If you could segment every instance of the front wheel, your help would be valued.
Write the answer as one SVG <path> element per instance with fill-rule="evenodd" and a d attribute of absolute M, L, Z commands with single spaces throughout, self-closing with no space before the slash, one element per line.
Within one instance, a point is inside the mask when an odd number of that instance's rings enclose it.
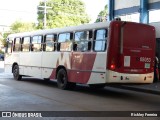
<path fill-rule="evenodd" d="M 22 78 L 22 77 L 19 73 L 19 66 L 18 65 L 14 65 L 13 70 L 13 76 L 15 80 L 21 80 Z"/>
<path fill-rule="evenodd" d="M 64 90 L 67 89 L 74 89 L 76 85 L 76 83 L 74 83 L 68 82 L 68 78 L 67 73 L 64 69 L 60 69 L 57 74 L 57 84 L 59 88 Z"/>

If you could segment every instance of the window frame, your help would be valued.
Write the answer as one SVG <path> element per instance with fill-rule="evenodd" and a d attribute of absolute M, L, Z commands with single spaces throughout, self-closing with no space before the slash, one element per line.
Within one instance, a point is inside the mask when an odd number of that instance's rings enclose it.
<path fill-rule="evenodd" d="M 108 29 L 104 28 L 99 28 L 101 29 L 96 29 L 94 30 L 94 34 L 93 47 L 93 51 L 98 52 L 105 52 L 107 49 L 107 44 L 108 38 L 107 40 L 108 36 Z M 95 50 L 96 40 L 99 41 L 105 41 L 104 46 L 104 50 Z M 104 40 L 100 40 L 96 39 L 97 35 L 97 31 L 99 31 L 100 30 L 105 30 L 106 34 L 105 32 L 105 36 Z"/>
<path fill-rule="evenodd" d="M 73 46 L 73 32 L 63 32 L 58 34 L 57 43 L 57 51 L 66 52 L 71 52 L 73 48 L 72 44 Z M 69 41 L 66 41 L 68 39 L 64 39 L 66 40 L 64 41 L 60 41 L 59 43 L 59 36 L 63 34 L 69 34 Z M 68 50 L 61 50 L 61 45 L 62 43 L 64 47 L 65 45 L 69 47 L 64 48 Z M 69 44 L 69 45 L 66 44 L 70 43 Z"/>
<path fill-rule="evenodd" d="M 15 37 L 13 43 L 13 52 L 20 52 L 21 50 L 21 37 Z M 17 44 L 16 42 L 17 40 L 15 39 L 19 39 L 19 43 Z M 18 46 L 18 50 L 16 50 L 16 45 L 19 45 Z"/>
<path fill-rule="evenodd" d="M 13 40 L 9 40 L 8 38 L 6 50 L 5 52 L 10 54 L 11 53 L 13 52 Z M 9 44 L 10 46 L 10 51 L 9 48 Z"/>
<path fill-rule="evenodd" d="M 28 52 L 32 50 L 30 50 L 31 48 L 31 36 L 23 36 L 22 38 L 22 42 L 21 47 L 22 45 L 21 51 L 24 52 Z M 29 42 L 28 46 L 29 44 L 28 48 L 29 46 L 28 51 L 23 51 L 24 39 L 25 38 L 29 37 L 27 38 L 29 38 Z M 27 44 L 26 43 L 26 45 L 27 45 Z"/>
<path fill-rule="evenodd" d="M 43 51 L 42 47 L 43 48 L 42 44 L 43 46 L 43 35 L 34 35 L 32 36 L 31 37 L 31 44 L 30 51 L 34 52 L 42 52 Z M 41 43 L 38 42 L 39 39 L 37 39 L 37 43 L 33 43 L 33 38 L 36 37 L 41 37 Z M 33 49 L 33 46 L 34 44 L 39 45 L 40 45 L 40 46 L 39 50 L 34 51 L 36 50 Z"/>
<path fill-rule="evenodd" d="M 74 33 L 74 37 L 73 51 L 78 52 L 83 52 L 92 51 L 93 45 L 92 46 L 93 42 L 93 30 L 91 29 L 92 30 L 88 29 L 90 30 L 86 30 L 76 31 Z M 77 33 L 80 32 L 82 33 L 83 31 L 83 33 L 88 32 L 87 35 L 87 39 L 83 39 L 78 41 L 75 39 L 76 37 L 76 33 Z M 80 45 L 81 47 L 81 43 L 84 43 L 84 47 L 88 49 L 85 50 L 81 50 L 83 49 L 78 50 L 78 45 Z M 80 44 L 78 44 L 79 42 Z"/>
<path fill-rule="evenodd" d="M 46 34 L 44 37 L 43 51 L 48 52 L 52 52 L 57 50 L 57 39 L 56 41 L 57 37 L 57 34 Z M 49 51 L 46 50 L 47 45 L 46 47 L 46 42 L 47 38 L 46 40 L 47 36 L 50 36 L 48 35 L 52 35 L 52 39 L 54 40 L 50 41 L 52 44 L 53 50 Z"/>

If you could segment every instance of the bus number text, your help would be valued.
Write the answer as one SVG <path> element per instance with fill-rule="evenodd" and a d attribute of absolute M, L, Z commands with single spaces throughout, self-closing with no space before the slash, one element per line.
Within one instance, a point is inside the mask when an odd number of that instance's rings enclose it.
<path fill-rule="evenodd" d="M 151 62 L 151 58 L 145 57 L 140 57 L 140 62 Z"/>

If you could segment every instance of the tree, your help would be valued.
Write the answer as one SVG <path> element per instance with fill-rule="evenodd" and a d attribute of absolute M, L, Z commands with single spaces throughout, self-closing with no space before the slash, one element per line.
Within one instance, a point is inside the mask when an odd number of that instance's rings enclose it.
<path fill-rule="evenodd" d="M 7 36 L 11 33 L 4 33 L 2 37 L 4 37 L 0 39 L 0 41 L 4 46 L 5 48 L 7 45 L 7 40 L 6 42 Z"/>
<path fill-rule="evenodd" d="M 11 26 L 11 33 L 25 32 L 31 31 L 35 30 L 36 26 L 35 28 L 35 24 L 31 23 L 27 23 L 19 21 L 15 21 Z"/>
<path fill-rule="evenodd" d="M 106 21 L 106 20 L 108 13 L 108 5 L 105 5 L 104 10 L 100 11 L 95 22 L 101 22 Z"/>
<path fill-rule="evenodd" d="M 84 3 L 80 0 L 48 0 L 46 5 L 53 8 L 47 10 L 47 28 L 50 28 L 63 27 L 77 25 L 87 23 L 91 20 L 85 12 L 85 7 Z M 38 25 L 38 29 L 42 29 L 43 27 L 43 21 L 44 15 L 41 8 L 40 12 L 38 12 L 38 20 L 39 24 Z M 44 2 L 40 2 L 39 5 L 40 6 L 44 6 Z"/>
<path fill-rule="evenodd" d="M 19 21 L 15 21 L 12 25 L 11 23 L 11 27 L 10 32 L 5 33 L 3 34 L 3 38 L 0 39 L 0 41 L 4 46 L 5 48 L 7 44 L 6 42 L 6 39 L 9 34 L 14 33 L 25 32 L 32 31 L 36 29 L 35 24 L 31 23 L 27 23 Z"/>

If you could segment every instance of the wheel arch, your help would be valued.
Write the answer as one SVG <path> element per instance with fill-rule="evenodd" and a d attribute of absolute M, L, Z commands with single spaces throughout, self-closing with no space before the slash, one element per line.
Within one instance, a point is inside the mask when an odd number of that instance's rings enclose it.
<path fill-rule="evenodd" d="M 62 69 L 64 69 L 66 72 L 67 74 L 67 71 L 65 67 L 65 66 L 64 66 L 61 65 L 57 67 L 56 72 L 56 78 L 57 80 L 57 75 L 59 70 Z"/>

